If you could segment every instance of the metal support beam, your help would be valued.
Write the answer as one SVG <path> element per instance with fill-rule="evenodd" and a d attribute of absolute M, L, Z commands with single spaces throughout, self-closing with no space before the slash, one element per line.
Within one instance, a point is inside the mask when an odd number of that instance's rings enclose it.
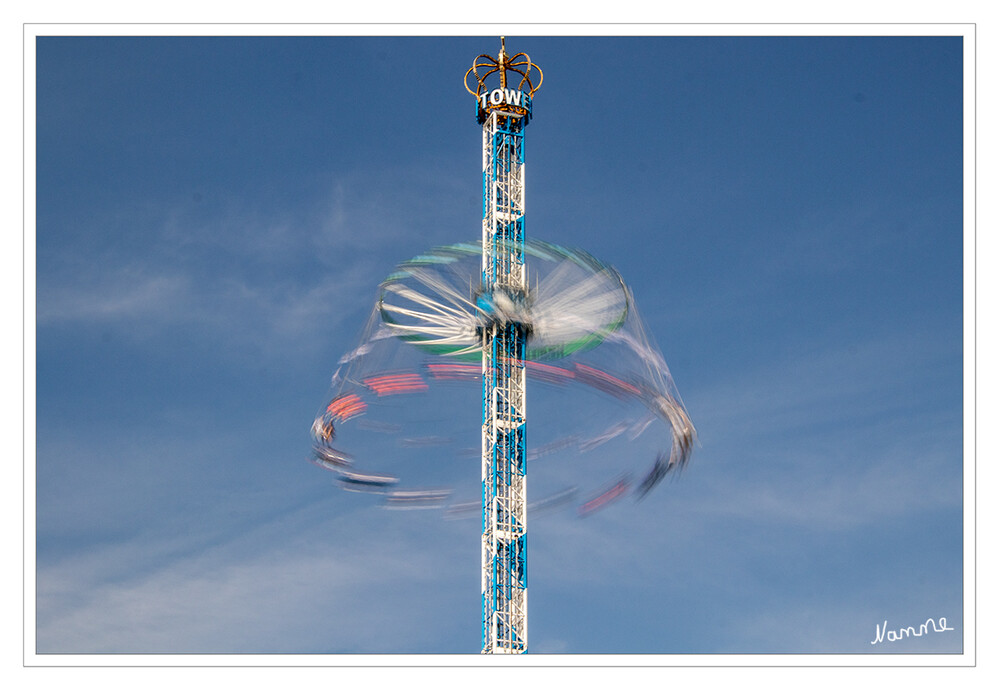
<path fill-rule="evenodd" d="M 483 397 L 482 448 L 483 517 L 482 551 L 483 653 L 523 653 L 527 651 L 526 492 L 526 385 L 524 360 L 527 332 L 525 325 L 501 317 L 501 308 L 494 319 L 486 319 L 481 329 Z M 527 118 L 492 111 L 483 125 L 483 183 L 482 296 L 487 304 L 523 303 L 528 294 L 524 257 L 524 157 L 523 128 Z"/>

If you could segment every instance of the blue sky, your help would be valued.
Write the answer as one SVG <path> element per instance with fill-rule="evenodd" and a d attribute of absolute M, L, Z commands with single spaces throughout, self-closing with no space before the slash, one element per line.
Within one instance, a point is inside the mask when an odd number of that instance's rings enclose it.
<path fill-rule="evenodd" d="M 460 78 L 478 54 L 498 51 L 498 36 L 458 38 L 39 38 L 37 43 L 36 410 L 36 652 L 341 653 L 477 653 L 479 646 L 479 526 L 428 511 L 386 512 L 330 486 L 330 477 L 308 462 L 309 428 L 339 357 L 355 345 L 378 284 L 396 264 L 435 245 L 476 239 L 480 225 L 481 134 Z M 701 440 L 688 471 L 638 504 L 625 500 L 586 520 L 554 513 L 530 526 L 530 616 L 531 653 L 960 653 L 963 639 L 963 66 L 961 37 L 509 37 L 508 49 L 528 52 L 546 73 L 527 135 L 527 234 L 586 250 L 622 272 L 667 360 Z M 872 647 L 876 624 L 916 625 L 943 616 L 954 631 Z"/>

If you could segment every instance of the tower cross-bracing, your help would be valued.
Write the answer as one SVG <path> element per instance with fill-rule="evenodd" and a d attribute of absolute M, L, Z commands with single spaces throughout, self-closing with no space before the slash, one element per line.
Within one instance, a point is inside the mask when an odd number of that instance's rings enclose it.
<path fill-rule="evenodd" d="M 530 325 L 517 315 L 525 313 L 528 297 L 525 263 L 524 130 L 532 115 L 532 96 L 541 83 L 541 72 L 524 53 L 507 56 L 504 40 L 497 58 L 480 55 L 466 75 L 466 88 L 476 96 L 477 121 L 482 125 L 483 166 L 482 281 L 477 301 L 483 316 L 479 328 L 482 346 L 482 653 L 525 653 L 527 649 L 526 380 L 524 358 Z M 499 74 L 499 87 L 490 90 L 486 85 L 486 77 Z M 521 76 L 517 88 L 508 86 L 508 72 Z M 478 86 L 474 92 L 468 85 L 468 75 L 475 75 Z"/>

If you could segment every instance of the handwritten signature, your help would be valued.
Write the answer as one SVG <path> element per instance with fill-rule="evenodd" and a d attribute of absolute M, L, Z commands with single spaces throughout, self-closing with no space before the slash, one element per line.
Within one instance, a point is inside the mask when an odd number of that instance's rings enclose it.
<path fill-rule="evenodd" d="M 892 642 L 904 639 L 910 637 L 920 637 L 930 632 L 936 632 L 951 631 L 955 629 L 951 627 L 947 627 L 947 621 L 945 617 L 941 617 L 938 619 L 929 618 L 917 628 L 910 626 L 899 628 L 896 630 L 888 629 L 888 624 L 886 619 L 882 624 L 876 624 L 875 639 L 871 641 L 872 645 L 877 644 L 886 640 Z"/>

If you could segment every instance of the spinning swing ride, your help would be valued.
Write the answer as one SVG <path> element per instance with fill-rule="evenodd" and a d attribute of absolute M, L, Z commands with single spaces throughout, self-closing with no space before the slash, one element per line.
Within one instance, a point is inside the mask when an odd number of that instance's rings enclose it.
<path fill-rule="evenodd" d="M 380 285 L 372 313 L 358 345 L 342 357 L 333 379 L 333 397 L 313 422 L 313 463 L 333 472 L 342 489 L 380 496 L 386 509 L 440 508 L 448 518 L 481 512 L 482 654 L 514 654 L 527 652 L 527 516 L 575 504 L 578 516 L 589 515 L 630 494 L 640 499 L 689 461 L 696 435 L 662 355 L 647 334 L 630 289 L 616 270 L 585 252 L 525 238 L 525 130 L 533 115 L 533 99 L 544 78 L 540 68 L 524 53 L 507 55 L 503 38 L 498 56 L 479 55 L 465 75 L 465 89 L 475 97 L 476 119 L 482 130 L 482 239 L 439 247 L 401 263 Z M 451 406 L 466 411 L 473 385 L 481 391 L 478 449 L 460 448 L 452 435 L 422 432 L 454 427 L 462 414 L 443 413 L 435 422 L 426 416 Z M 442 485 L 430 489 L 407 485 L 391 461 L 387 472 L 371 466 L 409 451 L 424 458 L 415 475 L 436 478 Z M 528 465 L 553 464 L 561 457 L 572 463 L 543 481 L 545 497 L 529 504 L 526 484 Z M 578 461 L 616 443 L 633 447 L 638 439 L 651 437 L 656 445 L 651 466 L 634 467 L 637 451 L 622 450 L 589 463 Z M 527 381 L 535 382 L 545 427 L 539 435 L 545 442 L 527 449 Z M 449 483 L 466 475 L 471 456 L 480 458 L 481 501 L 463 501 Z M 578 483 L 609 466 L 618 471 L 613 479 L 584 495 Z M 562 429 L 571 418 L 599 421 L 596 429 L 584 422 L 585 434 Z M 594 409 L 594 395 L 610 413 Z"/>

